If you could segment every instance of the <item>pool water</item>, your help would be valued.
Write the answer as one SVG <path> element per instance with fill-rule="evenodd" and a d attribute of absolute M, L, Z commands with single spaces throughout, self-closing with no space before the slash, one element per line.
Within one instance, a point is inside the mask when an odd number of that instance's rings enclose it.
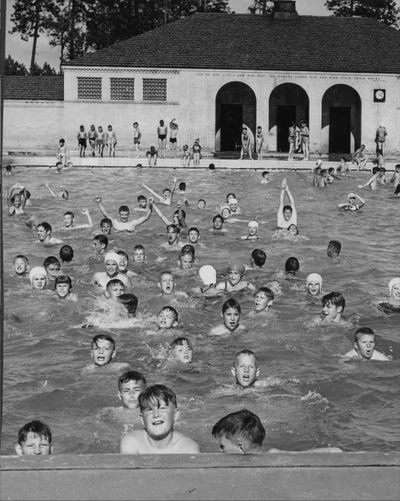
<path fill-rule="evenodd" d="M 47 168 L 23 168 L 12 177 L 3 177 L 3 214 L 4 360 L 2 454 L 13 454 L 18 429 L 31 419 L 41 419 L 52 428 L 56 453 L 118 453 L 123 425 L 106 409 L 119 406 L 116 384 L 124 363 L 144 373 L 148 384 L 165 383 L 176 392 L 181 413 L 176 428 L 199 441 L 202 452 L 219 452 L 210 431 L 218 419 L 244 407 L 258 414 L 266 429 L 265 447 L 294 450 L 333 445 L 348 451 L 398 451 L 400 436 L 400 370 L 399 315 L 381 313 L 375 303 L 388 297 L 387 281 L 400 274 L 398 257 L 400 205 L 388 186 L 375 193 L 362 191 L 367 204 L 360 212 L 340 212 L 336 206 L 368 178 L 368 172 L 355 172 L 323 190 L 312 187 L 311 173 L 271 171 L 271 183 L 261 185 L 261 171 L 112 168 L 76 168 L 59 175 Z M 136 321 L 129 327 L 108 322 L 106 316 L 92 328 L 80 328 L 95 310 L 97 301 L 90 279 L 102 266 L 89 264 L 92 237 L 99 232 L 100 212 L 94 198 L 101 193 L 104 205 L 112 217 L 118 217 L 118 206 L 127 204 L 134 219 L 143 214 L 134 210 L 138 193 L 148 194 L 140 185 L 146 183 L 158 193 L 171 186 L 174 175 L 187 184 L 187 223 L 200 229 L 203 247 L 197 247 L 194 273 L 176 275 L 177 289 L 186 291 L 190 297 L 174 305 L 180 315 L 178 332 L 159 333 L 154 322 L 161 306 L 157 283 L 162 270 L 177 267 L 178 251 L 166 252 L 159 246 L 166 241 L 166 227 L 156 213 L 133 234 L 114 233 L 109 248 L 125 249 L 132 260 L 133 245 L 144 244 L 148 260 L 131 290 L 139 299 Z M 222 280 L 232 259 L 248 263 L 253 248 L 265 249 L 268 257 L 263 272 L 248 274 L 248 280 L 261 287 L 283 270 L 287 257 L 297 256 L 301 266 L 297 281 L 280 280 L 284 292 L 277 296 L 267 317 L 246 317 L 255 304 L 251 293 L 234 294 L 243 309 L 240 324 L 246 328 L 228 337 L 208 337 L 209 330 L 221 322 L 221 306 L 226 298 L 206 299 L 193 297 L 192 288 L 201 284 L 196 271 L 204 264 L 213 264 Z M 35 242 L 37 234 L 24 224 L 23 216 L 8 217 L 4 185 L 23 182 L 32 194 L 32 204 L 24 212 L 52 225 L 54 235 L 74 247 L 74 261 L 61 269 L 72 277 L 73 291 L 80 298 L 77 303 L 59 300 L 53 291 L 32 291 L 28 279 L 16 277 L 11 267 L 15 254 L 27 254 L 31 267 L 41 265 L 48 255 L 58 255 L 60 246 L 44 247 Z M 301 286 L 310 272 L 319 272 L 323 278 L 323 293 L 340 290 L 346 299 L 344 315 L 354 322 L 349 327 L 316 325 L 313 321 L 321 312 L 321 300 L 308 298 Z M 273 239 L 281 182 L 285 176 L 295 199 L 300 233 L 308 238 L 297 242 Z M 340 355 L 352 349 L 352 337 L 357 324 L 373 328 L 377 335 L 376 349 L 394 357 L 390 362 L 340 363 Z M 235 386 L 230 370 L 237 350 L 250 349 L 256 353 L 264 385 L 243 390 Z M 111 365 L 93 372 L 84 369 L 90 362 L 90 341 L 99 332 L 112 334 L 118 351 Z M 237 194 L 243 222 L 226 223 L 227 232 L 219 236 L 210 231 L 216 210 L 230 191 Z M 166 346 L 178 335 L 186 335 L 193 343 L 193 363 L 178 367 L 162 362 Z M 58 229 L 63 223 L 63 212 L 74 210 L 76 224 L 87 222 L 80 209 L 89 208 L 95 227 L 67 232 Z M 325 253 L 330 239 L 342 242 L 341 261 L 333 264 Z M 258 218 L 260 239 L 254 242 L 239 239 L 247 233 L 247 221 Z M 70 193 L 69 201 L 52 198 L 44 185 L 48 180 L 55 191 L 62 184 Z M 170 220 L 180 194 L 175 194 L 173 207 L 158 206 Z M 206 199 L 207 208 L 197 209 L 198 198 Z"/>

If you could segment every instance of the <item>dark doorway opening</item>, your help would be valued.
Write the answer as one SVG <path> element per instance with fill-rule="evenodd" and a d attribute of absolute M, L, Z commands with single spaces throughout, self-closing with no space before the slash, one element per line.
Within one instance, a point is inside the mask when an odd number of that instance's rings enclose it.
<path fill-rule="evenodd" d="M 236 151 L 236 146 L 241 144 L 241 135 L 243 120 L 243 106 L 240 104 L 221 104 L 221 114 L 220 118 L 221 136 L 221 151 Z"/>
<path fill-rule="evenodd" d="M 296 122 L 296 105 L 277 105 L 277 152 L 289 152 L 288 134 L 289 136 L 289 128 L 293 122 Z"/>
<path fill-rule="evenodd" d="M 329 132 L 329 154 L 346 154 L 350 153 L 351 114 L 351 107 L 337 106 L 331 106 L 329 120 L 330 125 Z"/>

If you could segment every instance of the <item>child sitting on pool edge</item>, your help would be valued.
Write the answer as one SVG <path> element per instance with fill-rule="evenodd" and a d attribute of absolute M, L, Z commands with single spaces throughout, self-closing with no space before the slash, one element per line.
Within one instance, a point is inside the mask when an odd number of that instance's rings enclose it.
<path fill-rule="evenodd" d="M 200 452 L 199 444 L 192 439 L 179 432 L 174 430 L 174 425 L 179 415 L 179 411 L 177 404 L 176 394 L 171 389 L 161 384 L 157 384 L 149 387 L 141 393 L 138 398 L 140 411 L 144 426 L 143 430 L 134 430 L 126 434 L 122 439 L 120 445 L 120 450 L 121 454 L 150 454 L 154 453 L 159 454 L 195 454 Z"/>

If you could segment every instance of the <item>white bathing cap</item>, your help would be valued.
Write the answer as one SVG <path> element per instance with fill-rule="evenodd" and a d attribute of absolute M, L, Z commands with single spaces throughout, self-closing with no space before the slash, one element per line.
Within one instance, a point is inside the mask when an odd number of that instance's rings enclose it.
<path fill-rule="evenodd" d="M 390 280 L 388 284 L 389 290 L 389 294 L 390 296 L 392 292 L 392 288 L 396 285 L 400 285 L 400 277 L 395 277 Z"/>
<path fill-rule="evenodd" d="M 216 282 L 216 278 L 217 274 L 215 269 L 213 266 L 209 265 L 203 265 L 199 270 L 199 276 L 201 279 L 204 285 L 208 285 L 215 284 Z"/>
<path fill-rule="evenodd" d="M 320 274 L 316 273 L 310 273 L 306 278 L 306 285 L 307 285 L 311 282 L 319 282 L 320 286 L 321 289 L 322 287 L 322 277 Z"/>
<path fill-rule="evenodd" d="M 248 226 L 249 227 L 253 227 L 257 228 L 259 227 L 259 223 L 257 221 L 253 220 L 251 221 L 249 221 Z"/>
<path fill-rule="evenodd" d="M 31 269 L 29 273 L 29 279 L 32 286 L 33 278 L 36 277 L 41 276 L 45 276 L 47 279 L 47 274 L 45 268 L 40 266 L 36 266 Z"/>
<path fill-rule="evenodd" d="M 104 262 L 109 261 L 114 261 L 119 264 L 121 256 L 114 252 L 109 252 L 105 255 L 104 260 Z"/>

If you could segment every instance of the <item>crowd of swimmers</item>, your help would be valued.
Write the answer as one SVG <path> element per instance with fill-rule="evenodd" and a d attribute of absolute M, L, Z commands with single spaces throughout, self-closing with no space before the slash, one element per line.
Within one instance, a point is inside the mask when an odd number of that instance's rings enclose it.
<path fill-rule="evenodd" d="M 162 246 L 164 250 L 175 252 L 179 263 L 177 270 L 165 270 L 160 273 L 158 285 L 165 304 L 160 307 L 157 317 L 157 329 L 175 329 L 178 324 L 178 310 L 171 304 L 173 299 L 189 297 L 188 293 L 175 288 L 175 275 L 193 268 L 196 262 L 195 249 L 201 247 L 199 228 L 186 224 L 186 211 L 190 206 L 186 193 L 186 184 L 174 178 L 171 188 L 165 188 L 160 195 L 146 184 L 141 185 L 152 196 L 147 199 L 143 193 L 138 196 L 136 210 L 141 216 L 132 219 L 130 208 L 124 205 L 119 207 L 117 218 L 113 219 L 100 194 L 95 199 L 102 217 L 99 224 L 100 230 L 92 237 L 93 263 L 104 263 L 104 269 L 93 274 L 90 282 L 98 294 L 122 316 L 130 318 L 136 317 L 138 298 L 129 290 L 139 274 L 128 268 L 130 257 L 125 250 L 108 248 L 113 232 L 133 232 L 155 213 L 165 224 L 167 240 Z M 176 393 L 163 383 L 147 386 L 145 375 L 126 367 L 118 379 L 118 396 L 124 409 L 133 420 L 142 419 L 143 428 L 129 428 L 121 437 L 120 450 L 121 454 L 168 453 L 199 453 L 200 449 L 198 442 L 176 430 L 174 426 L 179 412 Z M 250 265 L 239 261 L 230 262 L 225 280 L 218 280 L 216 268 L 210 264 L 200 266 L 197 273 L 202 285 L 191 288 L 190 294 L 204 298 L 223 298 L 228 295 L 221 308 L 222 322 L 209 331 L 209 336 L 229 336 L 241 331 L 241 305 L 233 295 L 237 292 L 248 292 L 253 298 L 253 307 L 248 316 L 268 315 L 276 296 L 282 294 L 282 281 L 296 281 L 300 262 L 293 256 L 287 259 L 284 270 L 258 288 L 251 282 L 251 271 L 262 270 L 267 258 L 264 250 L 255 247 L 251 253 Z M 61 239 L 52 236 L 52 226 L 46 221 L 38 221 L 32 216 L 26 218 L 25 209 L 30 204 L 31 194 L 23 184 L 15 183 L 7 192 L 8 212 L 10 216 L 24 216 L 24 222 L 37 234 L 37 244 L 50 247 L 60 246 L 59 256 L 49 255 L 41 264 L 31 267 L 28 256 L 21 252 L 14 257 L 13 268 L 15 275 L 28 278 L 33 290 L 51 289 L 62 300 L 78 301 L 72 290 L 72 278 L 61 271 L 63 266 L 74 259 L 74 250 Z M 260 418 L 248 409 L 241 409 L 220 418 L 210 430 L 222 453 L 238 453 L 278 452 L 278 449 L 262 448 L 265 430 Z M 320 325 L 353 325 L 344 317 L 345 299 L 342 293 L 335 291 L 323 293 L 323 278 L 318 272 L 311 272 L 301 286 L 305 293 L 321 301 Z M 15 450 L 18 455 L 51 454 L 54 444 L 49 425 L 34 419 L 19 430 Z M 283 178 L 276 217 L 277 223 L 273 238 L 299 240 L 298 215 L 295 201 L 287 182 Z M 393 357 L 375 349 L 375 331 L 367 326 L 358 326 L 354 331 L 352 348 L 341 357 L 343 361 L 390 361 Z M 236 353 L 231 372 L 237 385 L 243 389 L 258 385 L 259 369 L 256 354 L 246 349 Z M 116 353 L 116 342 L 110 334 L 97 334 L 92 338 L 91 347 L 92 368 L 98 370 L 112 363 Z M 243 221 L 238 200 L 234 193 L 229 193 L 212 220 L 211 232 L 218 233 L 225 231 L 224 224 L 228 222 Z M 322 170 L 322 162 L 318 161 L 313 173 L 313 185 L 319 188 L 339 181 L 351 171 L 341 162 L 337 168 Z M 193 348 L 189 338 L 185 336 L 178 336 L 169 344 L 168 357 L 181 364 L 191 364 Z M 378 305 L 382 312 L 400 313 L 400 277 L 394 277 L 388 283 L 389 292 L 387 301 L 381 301 Z M 80 228 L 93 229 L 93 218 L 87 208 L 80 211 L 88 221 L 76 225 L 74 212 L 68 211 L 63 214 L 63 230 L 71 231 Z M 391 180 L 382 183 L 380 171 L 373 173 L 374 180 L 358 187 L 373 189 L 392 183 L 397 195 L 400 183 L 400 164 L 397 164 Z M 351 191 L 347 201 L 338 205 L 339 210 L 359 211 L 367 203 L 362 197 Z M 259 221 L 247 221 L 248 232 L 240 239 L 258 242 Z M 327 256 L 332 260 L 340 260 L 341 242 L 332 239 L 327 245 Z M 147 260 L 144 247 L 140 243 L 133 248 L 132 263 L 142 264 Z M 46 187 L 51 196 L 61 200 L 69 198 L 69 192 L 63 186 L 56 192 L 46 182 Z M 170 220 L 161 210 L 162 205 L 171 207 L 177 192 L 180 198 Z M 260 183 L 270 183 L 268 171 L 262 171 Z M 336 446 L 311 451 L 341 452 Z M 204 209 L 208 203 L 201 197 L 197 202 L 197 208 Z M 91 328 L 96 321 L 92 316 L 82 327 Z M 160 129 L 160 136 L 166 136 L 166 129 Z"/>

